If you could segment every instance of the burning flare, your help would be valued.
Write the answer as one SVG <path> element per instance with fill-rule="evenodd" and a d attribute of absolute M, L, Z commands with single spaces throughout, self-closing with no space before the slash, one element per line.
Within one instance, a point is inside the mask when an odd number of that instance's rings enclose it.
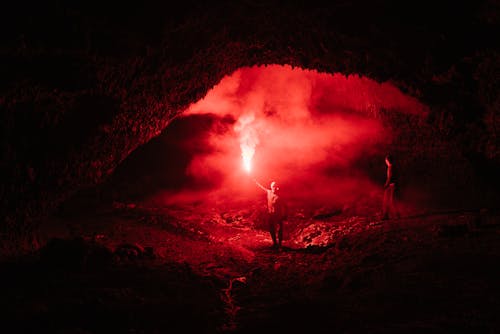
<path fill-rule="evenodd" d="M 259 141 L 256 129 L 255 130 L 254 122 L 255 118 L 254 114 L 245 114 L 240 117 L 234 127 L 234 129 L 239 135 L 241 153 L 243 164 L 244 169 L 250 174 L 252 167 L 252 160 L 255 152 L 255 148 Z"/>
<path fill-rule="evenodd" d="M 252 167 L 251 161 L 253 156 L 254 152 L 251 151 L 251 149 L 244 151 L 243 147 L 242 149 L 242 152 L 243 164 L 246 171 L 249 172 L 251 171 Z"/>

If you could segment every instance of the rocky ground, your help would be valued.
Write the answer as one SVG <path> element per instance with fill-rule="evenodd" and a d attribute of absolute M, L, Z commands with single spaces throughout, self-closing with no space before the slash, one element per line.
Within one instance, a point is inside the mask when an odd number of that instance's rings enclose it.
<path fill-rule="evenodd" d="M 21 260 L 0 264 L 1 300 L 4 333 L 114 333 L 219 332 L 247 333 L 258 331 L 310 331 L 346 333 L 455 332 L 492 333 L 500 331 L 498 316 L 500 309 L 500 220 L 497 213 L 490 210 L 412 214 L 397 220 L 381 221 L 374 215 L 356 215 L 345 208 L 293 208 L 285 226 L 285 239 L 282 251 L 271 250 L 271 238 L 264 228 L 261 203 L 243 203 L 228 205 L 206 205 L 201 203 L 172 206 L 154 206 L 143 203 L 116 203 L 100 209 L 61 214 L 45 221 L 40 227 L 39 243 L 43 248 Z"/>

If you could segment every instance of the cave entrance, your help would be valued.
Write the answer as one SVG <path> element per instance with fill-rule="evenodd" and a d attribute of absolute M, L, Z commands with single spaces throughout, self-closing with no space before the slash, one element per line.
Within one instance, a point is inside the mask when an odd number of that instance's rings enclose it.
<path fill-rule="evenodd" d="M 379 83 L 368 78 L 355 75 L 329 74 L 281 65 L 242 68 L 225 77 L 201 100 L 193 104 L 167 127 L 162 134 L 134 152 L 116 171 L 109 184 L 114 202 L 147 201 L 156 205 L 166 205 L 182 203 L 205 203 L 209 205 L 227 205 L 264 198 L 254 181 L 267 185 L 273 180 L 278 182 L 290 201 L 298 207 L 306 207 L 313 211 L 324 210 L 330 211 L 351 210 L 351 214 L 371 215 L 380 209 L 381 187 L 385 179 L 384 155 L 390 152 L 396 155 L 412 154 L 405 145 L 416 135 L 413 127 L 425 120 L 426 108 L 415 99 L 404 94 L 390 83 Z"/>

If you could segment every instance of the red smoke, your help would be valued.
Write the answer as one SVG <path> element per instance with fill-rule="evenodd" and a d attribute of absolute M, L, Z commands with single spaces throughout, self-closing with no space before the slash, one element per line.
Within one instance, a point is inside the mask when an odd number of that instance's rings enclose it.
<path fill-rule="evenodd" d="M 212 184 L 210 196 L 205 192 L 197 194 L 206 198 L 217 196 L 236 198 L 253 195 L 258 191 L 252 181 L 254 177 L 264 184 L 274 179 L 290 197 L 300 200 L 323 203 L 333 202 L 342 204 L 372 191 L 378 191 L 384 179 L 384 155 L 392 139 L 389 128 L 384 126 L 378 117 L 381 109 L 389 109 L 393 112 L 424 114 L 424 107 L 388 83 L 380 84 L 364 77 L 322 74 L 317 72 L 277 65 L 264 67 L 243 68 L 226 77 L 207 94 L 205 98 L 190 106 L 183 115 L 210 114 L 219 120 L 220 126 L 208 135 L 205 143 L 211 150 L 193 156 L 186 173 L 195 179 Z M 367 171 L 366 166 L 373 162 L 377 166 Z M 374 177 L 373 169 L 383 175 Z M 183 197 L 189 189 L 177 195 Z"/>

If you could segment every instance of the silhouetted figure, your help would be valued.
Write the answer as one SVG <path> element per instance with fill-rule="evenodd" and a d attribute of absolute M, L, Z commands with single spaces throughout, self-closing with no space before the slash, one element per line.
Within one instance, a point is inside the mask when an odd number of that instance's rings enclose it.
<path fill-rule="evenodd" d="M 399 211 L 395 202 L 395 195 L 398 190 L 399 185 L 398 182 L 398 172 L 393 159 L 391 155 L 387 155 L 385 158 L 385 162 L 387 167 L 387 171 L 386 180 L 384 186 L 384 194 L 382 210 L 382 219 L 386 220 L 390 218 L 399 218 L 400 216 Z"/>
<path fill-rule="evenodd" d="M 273 248 L 280 249 L 282 244 L 283 234 L 283 223 L 286 217 L 286 207 L 282 198 L 280 195 L 280 190 L 275 181 L 270 183 L 270 189 L 264 187 L 258 182 L 254 180 L 259 187 L 264 190 L 267 194 L 267 200 L 268 222 L 269 229 L 273 243 Z M 278 227 L 278 233 L 276 238 L 276 230 Z"/>

